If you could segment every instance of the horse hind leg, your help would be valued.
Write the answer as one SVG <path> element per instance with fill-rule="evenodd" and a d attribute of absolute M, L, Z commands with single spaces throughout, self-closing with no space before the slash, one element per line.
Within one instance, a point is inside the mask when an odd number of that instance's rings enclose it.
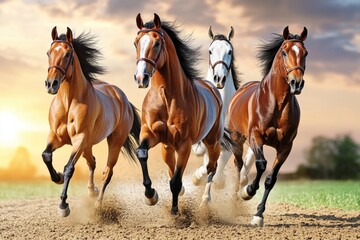
<path fill-rule="evenodd" d="M 126 139 L 126 137 L 121 139 L 120 135 L 113 133 L 107 138 L 108 146 L 108 157 L 107 164 L 103 172 L 102 180 L 102 184 L 98 198 L 96 202 L 97 207 L 101 206 L 104 195 L 106 188 L 110 182 L 113 175 L 113 169 L 117 162 L 120 152 L 121 148 L 124 143 Z"/>
<path fill-rule="evenodd" d="M 99 191 L 97 187 L 95 187 L 94 180 L 94 173 L 96 166 L 96 162 L 95 158 L 92 154 L 92 150 L 91 148 L 84 151 L 83 156 L 86 160 L 89 168 L 89 172 L 88 187 L 88 192 L 89 196 L 94 197 L 98 196 L 99 195 Z"/>
<path fill-rule="evenodd" d="M 241 168 L 240 175 L 240 186 L 243 187 L 247 185 L 248 183 L 248 176 L 249 172 L 255 161 L 254 154 L 250 147 L 247 150 L 243 163 L 243 167 Z"/>

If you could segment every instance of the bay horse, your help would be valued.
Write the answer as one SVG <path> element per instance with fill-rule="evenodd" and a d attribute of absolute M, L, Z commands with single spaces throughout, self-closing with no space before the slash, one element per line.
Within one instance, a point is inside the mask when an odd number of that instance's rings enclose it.
<path fill-rule="evenodd" d="M 214 35 L 210 25 L 208 32 L 208 35 L 211 41 L 208 51 L 209 53 L 209 65 L 206 79 L 216 86 L 220 93 L 223 103 L 222 113 L 225 119 L 224 127 L 228 128 L 229 117 L 227 109 L 231 98 L 239 88 L 241 83 L 240 75 L 235 64 L 235 60 L 234 49 L 231 40 L 234 35 L 234 30 L 231 25 L 230 31 L 227 36 L 220 34 Z M 220 156 L 217 162 L 218 164 L 216 172 L 213 179 L 214 183 L 214 186 L 221 188 L 225 185 L 225 180 L 224 169 L 233 152 L 222 147 Z M 192 146 L 193 150 L 198 156 L 204 155 L 203 165 L 196 170 L 193 176 L 193 182 L 195 185 L 199 185 L 207 172 L 208 155 L 205 146 L 201 141 Z M 250 167 L 246 167 L 253 164 L 251 164 L 253 154 L 250 148 L 249 148 L 245 158 L 243 167 L 241 169 L 242 173 L 241 176 L 246 176 Z M 240 175 L 237 175 L 238 179 L 237 183 L 240 183 Z"/>
<path fill-rule="evenodd" d="M 267 162 L 264 156 L 263 149 L 263 145 L 267 145 L 276 149 L 276 158 L 273 164 L 271 173 L 266 177 L 264 194 L 261 202 L 257 208 L 257 212 L 250 223 L 254 225 L 263 226 L 264 221 L 263 214 L 265 210 L 265 205 L 269 194 L 276 182 L 278 173 L 282 165 L 287 158 L 292 148 L 294 139 L 296 137 L 300 119 L 300 109 L 295 95 L 300 94 L 304 86 L 305 63 L 307 52 L 304 43 L 307 36 L 307 30 L 305 27 L 300 35 L 296 35 L 290 34 L 288 26 L 283 31 L 283 35 L 274 35 L 274 39 L 262 45 L 258 56 L 262 64 L 264 78 L 259 82 L 249 82 L 245 84 L 238 90 L 230 101 L 229 110 L 229 129 L 233 141 L 237 143 L 238 147 L 234 149 L 235 160 L 239 166 L 242 166 L 243 143 L 248 140 L 251 148 L 255 155 L 255 162 L 257 173 L 255 178 L 252 183 L 245 186 L 240 193 L 243 199 L 248 200 L 254 196 L 259 187 L 259 182 L 262 175 L 266 168 Z"/>
<path fill-rule="evenodd" d="M 189 46 L 189 42 L 182 39 L 178 36 L 180 33 L 173 24 L 161 21 L 158 15 L 154 13 L 154 20 L 144 24 L 140 14 L 135 18 L 139 30 L 135 40 L 137 69 L 134 78 L 139 88 L 147 88 L 150 82 L 150 87 L 143 101 L 140 138 L 140 145 L 137 151 L 137 156 L 141 164 L 143 175 L 143 183 L 145 187 L 145 202 L 149 205 L 155 205 L 158 200 L 158 193 L 151 187 L 152 183 L 148 173 L 147 161 L 148 157 L 148 150 L 162 142 L 162 158 L 168 166 L 168 171 L 170 178 L 170 187 L 172 194 L 172 201 L 171 214 L 178 214 L 178 196 L 184 192 L 182 184 L 182 177 L 191 152 L 191 145 L 203 139 L 209 155 L 209 161 L 207 165 L 208 179 L 202 199 L 202 204 L 206 203 L 211 200 L 210 191 L 212 180 L 215 173 L 220 152 L 220 143 L 224 133 L 221 96 L 218 91 L 211 83 L 201 80 L 197 77 L 198 71 L 194 66 L 199 55 L 197 50 Z"/>
<path fill-rule="evenodd" d="M 101 204 L 105 189 L 109 183 L 113 174 L 113 168 L 116 164 L 122 147 L 129 158 L 135 160 L 135 149 L 138 142 L 140 130 L 140 118 L 135 107 L 129 102 L 124 92 L 114 85 L 95 79 L 95 74 L 103 74 L 105 69 L 96 63 L 101 52 L 91 46 L 95 41 L 87 34 L 82 34 L 74 39 L 71 29 L 67 28 L 66 34 L 58 35 L 56 26 L 52 30 L 52 43 L 48 53 L 49 63 L 48 74 L 45 84 L 48 93 L 55 95 L 49 110 L 49 119 L 50 131 L 48 135 L 46 148 L 42 154 L 43 160 L 49 171 L 52 181 L 59 184 L 64 184 L 58 212 L 61 217 L 67 217 L 70 213 L 69 205 L 66 201 L 69 183 L 75 169 L 75 165 L 81 155 L 86 159 L 89 169 L 88 191 L 91 196 L 98 196 L 96 203 Z M 103 172 L 102 183 L 100 194 L 94 184 L 95 158 L 92 153 L 92 146 L 100 142 L 107 137 L 109 153 L 106 166 Z M 66 144 L 72 145 L 72 150 L 68 161 L 64 168 L 64 172 L 60 173 L 55 170 L 52 164 L 52 152 Z"/>

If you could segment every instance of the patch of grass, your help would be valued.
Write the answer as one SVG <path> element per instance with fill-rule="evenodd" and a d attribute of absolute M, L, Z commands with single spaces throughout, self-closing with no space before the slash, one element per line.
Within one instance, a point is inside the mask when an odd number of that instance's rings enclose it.
<path fill-rule="evenodd" d="M 346 210 L 360 210 L 360 181 L 278 181 L 269 196 L 268 202 L 282 202 L 296 205 L 307 208 L 320 208 L 318 207 L 332 208 Z M 261 187 L 262 191 L 257 196 L 260 202 L 263 191 L 263 184 Z"/>
<path fill-rule="evenodd" d="M 17 200 L 28 199 L 45 198 L 60 197 L 61 192 L 64 185 L 58 185 L 52 182 L 48 181 L 39 181 L 37 182 L 0 182 L 0 200 Z M 87 184 L 84 182 L 73 182 L 69 184 L 68 195 L 72 195 L 74 196 L 87 193 Z"/>

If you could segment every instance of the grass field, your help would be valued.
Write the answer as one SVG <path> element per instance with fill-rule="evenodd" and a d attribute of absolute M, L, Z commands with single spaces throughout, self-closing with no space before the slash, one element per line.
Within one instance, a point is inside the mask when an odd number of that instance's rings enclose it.
<path fill-rule="evenodd" d="M 307 208 L 321 208 L 319 207 L 332 208 L 346 210 L 360 210 L 360 181 L 279 181 L 270 194 L 268 202 L 280 202 L 292 204 Z M 40 182 L 24 183 L 0 182 L 0 200 L 14 200 L 59 197 L 62 187 L 51 182 L 41 181 Z M 69 189 L 69 195 L 75 196 L 84 195 L 87 191 L 86 182 L 73 182 Z M 261 188 L 256 196 L 256 201 L 260 201 L 263 191 L 263 184 L 261 184 Z"/>

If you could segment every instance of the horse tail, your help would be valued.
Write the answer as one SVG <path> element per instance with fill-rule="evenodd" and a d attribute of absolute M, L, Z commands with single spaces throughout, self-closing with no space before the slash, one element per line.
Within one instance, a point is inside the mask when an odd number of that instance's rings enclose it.
<path fill-rule="evenodd" d="M 221 140 L 220 144 L 223 149 L 229 151 L 233 151 L 233 148 L 237 146 L 237 144 L 232 140 L 230 136 L 231 132 L 228 129 L 224 128 L 224 133 L 222 138 L 221 139 Z"/>
<path fill-rule="evenodd" d="M 140 117 L 137 111 L 137 108 L 131 103 L 130 103 L 133 113 L 133 118 L 134 118 L 132 127 L 131 129 L 128 137 L 123 145 L 124 151 L 125 154 L 134 161 L 136 161 L 136 156 L 135 154 L 136 148 L 139 144 L 139 139 L 141 126 L 141 122 Z"/>

